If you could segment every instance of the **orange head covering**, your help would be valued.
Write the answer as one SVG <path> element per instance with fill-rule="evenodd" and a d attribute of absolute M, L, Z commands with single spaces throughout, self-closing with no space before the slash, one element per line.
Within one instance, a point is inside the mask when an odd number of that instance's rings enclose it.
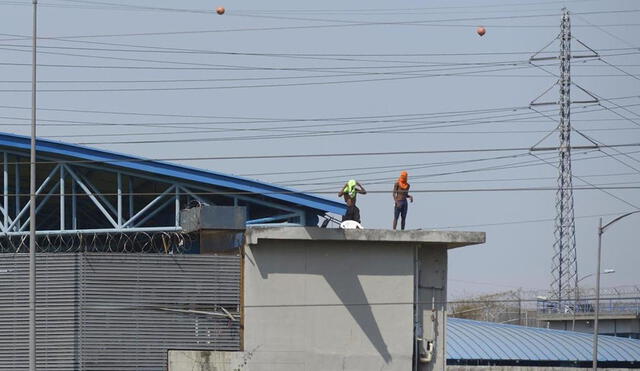
<path fill-rule="evenodd" d="M 406 189 L 409 187 L 409 183 L 407 182 L 408 178 L 408 174 L 406 171 L 402 171 L 399 178 L 397 182 L 400 188 L 402 189 Z"/>

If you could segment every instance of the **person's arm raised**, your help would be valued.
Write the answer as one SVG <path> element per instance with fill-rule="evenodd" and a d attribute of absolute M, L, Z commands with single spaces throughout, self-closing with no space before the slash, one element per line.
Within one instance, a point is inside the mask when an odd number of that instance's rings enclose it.
<path fill-rule="evenodd" d="M 338 194 L 338 197 L 343 197 L 344 195 L 344 191 L 348 184 L 346 182 L 345 184 L 341 189 Z"/>
<path fill-rule="evenodd" d="M 359 188 L 358 192 L 362 194 L 367 194 L 367 192 L 363 186 L 359 183 L 356 183 L 357 187 L 359 187 Z"/>

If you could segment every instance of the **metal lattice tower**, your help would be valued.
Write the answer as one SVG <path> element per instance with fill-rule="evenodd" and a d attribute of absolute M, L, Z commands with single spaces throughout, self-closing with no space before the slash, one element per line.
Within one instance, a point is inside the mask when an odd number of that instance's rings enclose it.
<path fill-rule="evenodd" d="M 598 53 L 579 40 L 572 38 L 577 42 L 591 53 L 580 55 L 571 55 L 571 43 L 572 39 L 569 13 L 567 8 L 563 9 L 560 34 L 550 43 L 531 57 L 529 62 L 560 59 L 560 77 L 554 85 L 559 85 L 559 100 L 552 102 L 542 102 L 538 100 L 554 87 L 548 89 L 530 103 L 530 107 L 545 105 L 559 105 L 560 114 L 558 127 L 553 131 L 558 130 L 560 141 L 559 145 L 558 184 L 556 195 L 556 213 L 554 233 L 555 238 L 552 262 L 551 298 L 559 304 L 558 309 L 565 310 L 564 303 L 577 301 L 578 279 L 576 246 L 575 235 L 574 206 L 572 187 L 571 152 L 571 135 L 570 108 L 572 103 L 584 104 L 599 103 L 597 97 L 577 85 L 578 90 L 587 95 L 591 99 L 583 100 L 571 100 L 571 60 L 578 58 L 599 58 Z M 560 53 L 558 57 L 542 55 L 543 51 L 558 39 L 560 40 Z M 535 151 L 537 145 L 550 136 L 551 132 L 532 147 L 530 151 Z M 589 137 L 584 138 L 595 144 Z"/>
<path fill-rule="evenodd" d="M 577 287 L 577 259 L 575 235 L 574 206 L 572 187 L 571 154 L 571 145 L 570 138 L 571 130 L 570 113 L 571 99 L 570 95 L 571 79 L 570 69 L 571 61 L 571 33 L 569 12 L 563 8 L 560 38 L 560 77 L 559 81 L 560 91 L 559 101 L 560 109 L 560 123 L 558 129 L 560 135 L 558 173 L 558 187 L 556 195 L 556 208 L 554 253 L 553 257 L 551 291 L 559 303 L 575 298 L 575 291 Z"/>

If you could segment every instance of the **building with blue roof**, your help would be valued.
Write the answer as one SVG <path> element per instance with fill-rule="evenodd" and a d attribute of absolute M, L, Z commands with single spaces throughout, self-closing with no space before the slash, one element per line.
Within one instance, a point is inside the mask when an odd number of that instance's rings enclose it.
<path fill-rule="evenodd" d="M 400 231 L 317 227 L 320 219 L 345 213 L 344 203 L 249 179 L 117 153 L 46 140 L 37 141 L 36 220 L 29 220 L 29 137 L 0 134 L 0 158 L 3 162 L 0 240 L 0 370 L 23 370 L 28 366 L 31 304 L 35 304 L 36 360 L 38 370 L 171 370 L 172 351 L 187 351 L 214 361 L 218 355 L 242 360 L 243 365 L 224 370 L 326 371 L 335 369 L 404 371 L 446 367 L 444 348 L 447 250 L 485 242 L 485 233 L 423 230 Z M 37 234 L 35 264 L 29 259 L 29 227 L 35 225 Z M 220 369 L 220 363 L 204 369 L 197 365 L 186 370 Z M 29 282 L 35 282 L 36 294 L 32 300 Z"/>
<path fill-rule="evenodd" d="M 37 157 L 37 208 L 36 227 L 38 238 L 57 236 L 68 239 L 81 235 L 94 236 L 133 234 L 153 235 L 182 232 L 179 217 L 180 211 L 194 205 L 241 206 L 246 210 L 246 224 L 285 223 L 292 225 L 314 226 L 328 214 L 343 215 L 346 210 L 344 203 L 271 184 L 227 174 L 55 141 L 38 139 L 36 147 Z M 0 160 L 3 164 L 3 178 L 0 229 L 4 240 L 23 241 L 29 230 L 29 159 L 30 137 L 0 133 Z"/>
<path fill-rule="evenodd" d="M 449 318 L 447 325 L 447 364 L 453 366 L 497 366 L 558 367 L 592 367 L 592 334 L 513 325 L 454 318 Z M 640 340 L 600 335 L 598 351 L 598 365 L 604 368 L 640 368 Z"/>

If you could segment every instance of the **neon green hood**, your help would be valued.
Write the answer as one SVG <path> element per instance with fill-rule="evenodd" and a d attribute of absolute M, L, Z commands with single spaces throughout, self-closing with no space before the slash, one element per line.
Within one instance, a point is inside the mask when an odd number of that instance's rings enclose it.
<path fill-rule="evenodd" d="M 355 198 L 357 194 L 356 187 L 357 182 L 353 179 L 352 179 L 348 181 L 346 186 L 343 190 L 344 193 L 348 194 L 350 198 Z"/>

